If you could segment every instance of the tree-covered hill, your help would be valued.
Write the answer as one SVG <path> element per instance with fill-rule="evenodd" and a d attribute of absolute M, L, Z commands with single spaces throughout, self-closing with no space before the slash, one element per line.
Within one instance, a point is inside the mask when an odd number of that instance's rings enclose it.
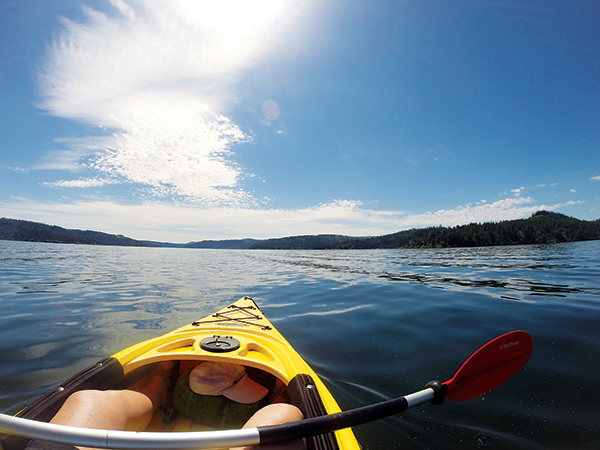
<path fill-rule="evenodd" d="M 7 240 L 58 243 L 86 244 L 93 245 L 137 246 L 149 246 L 153 247 L 160 246 L 160 244 L 146 241 L 139 241 L 120 235 L 109 234 L 96 231 L 67 229 L 57 226 L 22 220 L 4 218 L 0 218 L 0 239 Z"/>
<path fill-rule="evenodd" d="M 183 245 L 183 247 L 188 248 L 219 249 L 247 249 L 251 248 L 254 244 L 262 242 L 261 240 L 247 238 L 245 239 L 223 240 L 206 240 L 195 242 L 191 242 L 187 244 Z"/>
<path fill-rule="evenodd" d="M 557 213 L 545 211 L 538 211 L 529 218 L 493 223 L 471 224 L 452 227 L 434 227 L 419 229 L 371 238 L 354 238 L 340 244 L 337 248 L 430 248 L 463 247 L 530 244 L 546 244 L 600 239 L 600 220 L 592 221 L 585 221 Z"/>
<path fill-rule="evenodd" d="M 403 247 L 407 237 L 419 230 L 416 229 L 411 229 L 391 234 L 374 237 L 352 237 L 345 240 L 335 246 L 338 249 L 376 249 L 399 248 Z"/>
<path fill-rule="evenodd" d="M 257 242 L 248 248 L 252 249 L 316 249 L 328 249 L 333 248 L 349 239 L 350 236 L 324 234 L 322 235 L 305 235 L 289 237 L 269 239 Z"/>

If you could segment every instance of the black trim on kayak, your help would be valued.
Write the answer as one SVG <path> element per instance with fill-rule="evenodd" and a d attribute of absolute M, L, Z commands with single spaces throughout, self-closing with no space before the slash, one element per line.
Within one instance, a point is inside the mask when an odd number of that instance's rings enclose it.
<path fill-rule="evenodd" d="M 207 320 L 195 321 L 190 325 L 197 326 L 204 324 L 231 322 L 238 324 L 256 326 L 263 330 L 271 330 L 272 327 L 258 323 L 257 322 L 264 319 L 260 315 L 252 312 L 252 310 L 261 310 L 256 306 L 241 307 L 234 304 L 229 306 L 228 307 L 229 311 L 215 313 L 211 316 L 215 320 Z"/>
<path fill-rule="evenodd" d="M 288 391 L 291 402 L 301 410 L 305 419 L 327 415 L 327 412 L 312 377 L 306 374 L 299 374 L 290 381 L 288 387 Z M 332 431 L 307 438 L 307 450 L 338 450 L 339 446 L 335 435 Z"/>
<path fill-rule="evenodd" d="M 107 389 L 113 387 L 117 383 L 123 380 L 124 373 L 123 368 L 117 359 L 110 357 L 104 359 L 93 365 L 79 372 L 49 392 L 43 395 L 21 411 L 16 415 L 19 417 L 47 422 L 55 415 L 66 400 L 71 394 L 77 391 L 87 389 Z M 0 434 L 0 446 L 5 450 L 22 450 L 28 443 L 30 439 Z"/>

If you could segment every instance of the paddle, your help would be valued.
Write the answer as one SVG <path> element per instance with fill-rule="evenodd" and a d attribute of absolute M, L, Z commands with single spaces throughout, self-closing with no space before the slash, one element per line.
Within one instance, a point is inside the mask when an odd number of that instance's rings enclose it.
<path fill-rule="evenodd" d="M 402 412 L 412 407 L 426 403 L 441 404 L 445 398 L 456 401 L 466 400 L 477 397 L 491 391 L 509 379 L 524 366 L 531 356 L 533 345 L 531 336 L 524 331 L 515 331 L 503 335 L 487 343 L 478 350 L 463 364 L 452 378 L 444 383 L 433 381 L 427 384 L 426 389 L 406 396 L 336 414 L 326 416 L 327 422 L 320 417 L 287 424 L 259 428 L 260 442 L 265 443 L 280 441 L 283 433 L 287 440 L 296 439 L 335 430 L 359 425 Z"/>
<path fill-rule="evenodd" d="M 523 331 L 515 331 L 496 338 L 479 349 L 463 364 L 453 377 L 444 383 L 435 381 L 428 384 L 425 389 L 406 396 L 347 411 L 285 424 L 238 430 L 174 433 L 141 433 L 121 431 L 87 429 L 44 423 L 0 414 L 0 432 L 21 436 L 90 447 L 124 449 L 158 448 L 167 449 L 187 449 L 218 448 L 278 442 L 292 440 L 359 425 L 396 414 L 425 403 L 441 404 L 445 397 L 455 401 L 467 400 L 485 394 L 505 382 L 524 366 L 531 356 L 533 345 L 531 336 Z"/>

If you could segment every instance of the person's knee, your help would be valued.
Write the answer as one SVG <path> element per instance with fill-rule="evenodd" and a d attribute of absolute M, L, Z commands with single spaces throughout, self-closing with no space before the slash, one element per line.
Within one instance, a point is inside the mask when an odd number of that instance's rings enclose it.
<path fill-rule="evenodd" d="M 272 422 L 273 424 L 290 422 L 300 420 L 304 418 L 303 414 L 299 408 L 293 405 L 284 403 L 277 403 L 268 405 L 263 408 L 265 414 L 271 417 L 273 421 Z"/>
<path fill-rule="evenodd" d="M 248 428 L 287 423 L 303 419 L 303 415 L 299 408 L 293 405 L 284 403 L 276 403 L 265 406 L 253 415 L 243 427 Z M 306 450 L 306 445 L 304 439 L 300 439 L 295 441 L 281 443 L 268 445 L 262 445 L 257 448 L 253 446 L 243 448 L 243 450 L 257 450 L 258 448 L 268 450 Z M 230 450 L 242 450 L 238 448 Z"/>
<path fill-rule="evenodd" d="M 85 409 L 89 409 L 92 405 L 103 404 L 107 399 L 107 391 L 91 390 L 83 390 L 75 392 L 68 397 L 64 404 L 68 407 L 77 408 L 85 407 Z"/>
<path fill-rule="evenodd" d="M 83 390 L 71 394 L 50 422 L 75 426 L 89 426 L 93 424 L 98 411 L 102 411 L 101 405 L 105 404 L 108 399 L 105 391 L 89 390 Z"/>
<path fill-rule="evenodd" d="M 78 405 L 85 410 L 90 409 L 94 410 L 109 409 L 116 411 L 118 411 L 123 408 L 128 408 L 129 404 L 128 400 L 122 391 L 114 390 L 85 390 L 76 392 L 70 396 L 68 400 Z"/>
<path fill-rule="evenodd" d="M 104 391 L 92 390 L 84 390 L 71 394 L 65 403 L 51 421 L 57 423 L 90 428 L 125 429 L 139 431 L 143 430 L 151 418 L 154 409 L 151 399 L 142 393 L 126 390 L 108 390 Z"/>
<path fill-rule="evenodd" d="M 276 404 L 271 404 L 264 407 L 255 413 L 244 426 L 246 428 L 286 423 L 303 419 L 303 414 L 296 406 L 284 403 L 274 403 Z"/>

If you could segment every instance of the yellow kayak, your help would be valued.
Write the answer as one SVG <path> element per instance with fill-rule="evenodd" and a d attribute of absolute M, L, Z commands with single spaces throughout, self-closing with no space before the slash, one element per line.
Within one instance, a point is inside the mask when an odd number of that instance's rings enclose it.
<path fill-rule="evenodd" d="M 121 351 L 74 376 L 21 411 L 17 416 L 46 422 L 50 420 L 71 393 L 84 389 L 124 389 L 156 368 L 158 362 L 173 361 L 178 368 L 200 361 L 218 361 L 245 365 L 249 377 L 270 389 L 276 389 L 290 402 L 302 410 L 305 418 L 322 416 L 340 412 L 339 406 L 319 377 L 269 321 L 251 298 L 243 297 L 234 303 L 209 316 L 156 338 L 145 341 Z M 170 412 L 166 407 L 158 410 L 146 431 L 173 432 L 201 431 L 207 428 L 185 416 L 169 417 Z M 348 428 L 308 438 L 308 448 L 321 449 L 341 449 L 356 450 L 360 447 L 351 429 Z M 4 450 L 23 450 L 29 439 L 5 435 L 0 441 Z"/>

